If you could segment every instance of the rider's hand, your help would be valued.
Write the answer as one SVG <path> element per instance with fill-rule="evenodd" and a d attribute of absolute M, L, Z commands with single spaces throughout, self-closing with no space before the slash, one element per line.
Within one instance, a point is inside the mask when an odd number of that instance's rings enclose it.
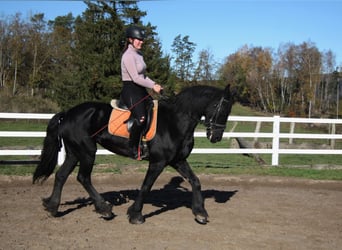
<path fill-rule="evenodd" d="M 159 94 L 160 94 L 161 90 L 163 89 L 162 86 L 156 83 L 153 87 L 153 89 L 152 87 L 153 91 Z"/>

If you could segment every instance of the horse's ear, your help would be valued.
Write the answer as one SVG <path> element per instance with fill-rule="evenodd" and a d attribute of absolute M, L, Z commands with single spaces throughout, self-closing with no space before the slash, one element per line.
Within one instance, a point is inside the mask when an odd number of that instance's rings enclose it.
<path fill-rule="evenodd" d="M 227 85 L 224 90 L 225 95 L 230 96 L 230 84 L 227 84 Z"/>
<path fill-rule="evenodd" d="M 232 93 L 231 94 L 230 84 L 227 84 L 227 85 L 224 90 L 224 95 L 229 98 L 230 98 Z"/>
<path fill-rule="evenodd" d="M 237 89 L 236 87 L 230 88 L 230 84 L 226 84 L 228 85 L 226 86 L 224 92 L 226 97 L 228 97 L 230 99 L 235 100 L 235 98 L 237 94 Z"/>

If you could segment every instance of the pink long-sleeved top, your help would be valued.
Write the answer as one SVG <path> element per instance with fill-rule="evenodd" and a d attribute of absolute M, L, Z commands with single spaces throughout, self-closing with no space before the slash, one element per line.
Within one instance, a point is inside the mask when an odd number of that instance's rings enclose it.
<path fill-rule="evenodd" d="M 127 49 L 124 53 L 121 60 L 121 68 L 122 80 L 125 81 L 132 81 L 137 84 L 148 88 L 153 88 L 155 82 L 153 81 L 145 75 L 146 69 L 146 65 L 144 61 L 143 57 L 130 43 Z"/>

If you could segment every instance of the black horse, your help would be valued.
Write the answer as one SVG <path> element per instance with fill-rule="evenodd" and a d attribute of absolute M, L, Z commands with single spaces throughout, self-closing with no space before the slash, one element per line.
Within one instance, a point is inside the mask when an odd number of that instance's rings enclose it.
<path fill-rule="evenodd" d="M 145 220 L 142 214 L 144 199 L 151 189 L 157 178 L 168 164 L 176 169 L 191 185 L 193 194 L 192 203 L 192 211 L 195 216 L 196 221 L 203 224 L 207 223 L 208 214 L 204 207 L 204 201 L 201 191 L 201 185 L 197 176 L 193 173 L 187 160 L 194 146 L 194 131 L 202 116 L 206 117 L 204 123 L 207 128 L 207 138 L 213 143 L 221 140 L 233 103 L 233 96 L 228 85 L 224 90 L 207 86 L 196 86 L 185 89 L 173 98 L 161 100 L 159 104 L 156 136 L 148 143 L 149 153 L 149 166 L 141 188 L 134 202 L 127 211 L 130 223 L 135 224 L 142 224 Z M 79 168 L 77 179 L 83 186 L 93 201 L 96 211 L 106 218 L 113 218 L 112 205 L 105 201 L 92 185 L 91 176 L 97 149 L 97 143 L 117 154 L 124 156 L 129 156 L 128 140 L 124 138 L 113 136 L 104 128 L 108 122 L 112 109 L 111 104 L 91 102 L 87 102 L 76 106 L 67 111 L 56 114 L 49 122 L 40 161 L 33 175 L 33 183 L 45 181 L 53 172 L 55 168 L 62 139 L 66 153 L 66 157 L 64 162 L 56 173 L 53 190 L 50 197 L 43 199 L 43 206 L 53 217 L 57 215 L 61 197 L 62 189 L 68 177 L 79 162 Z"/>

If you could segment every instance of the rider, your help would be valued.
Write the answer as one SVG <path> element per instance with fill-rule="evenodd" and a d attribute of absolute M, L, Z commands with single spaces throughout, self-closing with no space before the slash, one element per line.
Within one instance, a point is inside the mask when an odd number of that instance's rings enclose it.
<path fill-rule="evenodd" d="M 129 145 L 131 149 L 131 157 L 135 159 L 140 159 L 140 154 L 139 150 L 142 133 L 146 120 L 146 106 L 151 101 L 150 98 L 144 98 L 148 96 L 147 87 L 159 94 L 162 89 L 161 85 L 158 84 L 145 75 L 146 67 L 141 50 L 140 52 L 145 36 L 144 32 L 140 27 L 134 26 L 129 26 L 126 31 L 126 43 L 121 60 L 121 70 L 123 85 L 121 96 L 121 100 L 130 110 L 134 119 L 130 132 Z"/>

